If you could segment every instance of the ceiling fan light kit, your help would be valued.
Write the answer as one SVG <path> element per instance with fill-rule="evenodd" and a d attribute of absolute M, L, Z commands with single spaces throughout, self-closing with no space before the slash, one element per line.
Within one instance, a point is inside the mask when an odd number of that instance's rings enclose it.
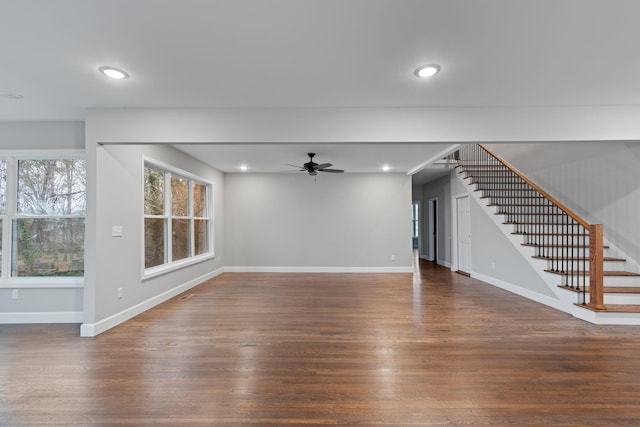
<path fill-rule="evenodd" d="M 325 163 L 319 164 L 314 162 L 313 159 L 316 153 L 308 153 L 309 158 L 310 156 L 310 161 L 306 163 L 301 166 L 293 165 L 289 165 L 300 169 L 301 172 L 307 172 L 311 176 L 316 176 L 318 172 L 337 173 L 343 173 L 345 170 L 337 169 L 332 169 L 331 166 L 334 166 L 330 163 Z"/>

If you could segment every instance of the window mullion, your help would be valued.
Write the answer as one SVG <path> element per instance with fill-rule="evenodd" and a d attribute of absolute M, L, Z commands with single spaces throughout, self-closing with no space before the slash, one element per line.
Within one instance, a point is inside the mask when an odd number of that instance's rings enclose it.
<path fill-rule="evenodd" d="M 164 244 L 165 244 L 165 251 L 166 257 L 165 264 L 169 264 L 173 261 L 172 240 L 172 213 L 172 196 L 171 177 L 171 173 L 165 172 L 164 176 L 165 176 L 165 223 L 166 236 Z"/>
<path fill-rule="evenodd" d="M 194 205 L 193 201 L 194 197 L 194 181 L 190 179 L 188 181 L 188 199 L 189 231 L 189 238 L 190 242 L 189 255 L 191 257 L 195 256 L 195 238 L 194 213 Z"/>
<path fill-rule="evenodd" d="M 6 190 L 5 197 L 5 213 L 2 225 L 2 251 L 3 255 L 1 268 L 2 270 L 0 278 L 7 279 L 11 277 L 12 261 L 14 257 L 13 253 L 12 236 L 12 227 L 14 219 L 16 215 L 17 207 L 17 159 L 14 157 L 6 159 L 6 181 L 5 186 Z"/>

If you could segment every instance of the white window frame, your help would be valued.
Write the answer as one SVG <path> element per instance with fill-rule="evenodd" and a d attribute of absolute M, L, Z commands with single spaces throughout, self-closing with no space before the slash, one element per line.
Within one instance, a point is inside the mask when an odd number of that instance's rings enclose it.
<path fill-rule="evenodd" d="M 214 185 L 211 181 L 153 158 L 143 157 L 142 161 L 141 176 L 142 197 L 141 198 L 142 210 L 141 247 L 141 276 L 143 280 L 154 277 L 201 262 L 215 258 L 214 237 L 214 218 L 213 214 L 214 208 L 213 198 L 214 194 Z M 165 220 L 165 237 L 164 241 L 165 263 L 157 266 L 145 268 L 145 218 L 161 218 Z M 164 172 L 164 182 L 165 190 L 164 211 L 163 215 L 145 215 L 144 188 L 145 184 L 144 173 L 147 166 Z M 190 256 L 173 262 L 172 245 L 172 219 L 189 219 Z M 171 198 L 171 179 L 174 175 L 188 180 L 189 184 L 188 191 L 189 195 L 188 216 L 173 216 Z M 208 251 L 199 255 L 195 255 L 195 232 L 194 228 L 195 220 L 201 220 L 205 218 L 208 222 L 207 231 Z M 193 207 L 193 183 L 203 184 L 205 189 L 206 218 L 194 216 Z"/>
<path fill-rule="evenodd" d="M 53 218 L 82 218 L 86 219 L 86 215 L 62 215 L 58 216 L 40 215 L 18 215 L 17 210 L 18 178 L 18 162 L 22 160 L 58 160 L 73 159 L 86 161 L 85 151 L 74 149 L 63 149 L 59 150 L 14 150 L 0 151 L 0 159 L 7 163 L 6 175 L 5 210 L 0 216 L 2 220 L 2 261 L 0 277 L 0 288 L 76 288 L 84 286 L 84 277 L 12 277 L 12 264 L 13 240 L 12 229 L 14 220 L 34 218 L 40 219 Z"/>

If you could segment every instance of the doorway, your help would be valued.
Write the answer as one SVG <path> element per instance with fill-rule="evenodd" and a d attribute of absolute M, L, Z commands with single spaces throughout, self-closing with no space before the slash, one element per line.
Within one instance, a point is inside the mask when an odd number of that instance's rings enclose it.
<path fill-rule="evenodd" d="M 438 198 L 434 198 L 428 200 L 428 232 L 429 250 L 427 260 L 432 261 L 437 264 L 438 260 L 438 252 L 437 248 L 438 242 Z"/>
<path fill-rule="evenodd" d="M 457 272 L 467 275 L 470 275 L 472 270 L 471 265 L 471 236 L 470 213 L 470 199 L 468 195 L 466 196 L 456 198 L 456 244 L 457 266 Z"/>

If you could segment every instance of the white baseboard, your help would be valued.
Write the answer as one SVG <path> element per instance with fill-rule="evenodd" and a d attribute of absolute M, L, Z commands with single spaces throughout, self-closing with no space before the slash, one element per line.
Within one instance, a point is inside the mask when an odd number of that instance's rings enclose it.
<path fill-rule="evenodd" d="M 81 326 L 80 335 L 83 337 L 93 337 L 126 321 L 194 287 L 205 281 L 224 273 L 224 268 L 220 268 L 211 272 L 189 281 L 172 289 L 160 294 L 129 308 L 97 322 L 93 323 L 83 323 Z"/>
<path fill-rule="evenodd" d="M 252 272 L 275 273 L 413 273 L 414 269 L 413 267 L 260 267 L 238 266 L 228 266 L 223 268 L 225 272 Z"/>
<path fill-rule="evenodd" d="M 224 268 L 224 272 L 254 272 L 277 273 L 413 273 L 413 267 L 261 267 L 239 266 L 228 266 Z"/>
<path fill-rule="evenodd" d="M 81 323 L 83 320 L 83 312 L 18 312 L 8 313 L 0 313 L 0 324 L 25 324 L 68 323 Z"/>
<path fill-rule="evenodd" d="M 507 282 L 478 273 L 471 273 L 471 277 L 480 280 L 489 284 L 526 298 L 553 308 L 566 313 L 566 310 L 561 302 L 557 299 L 552 298 L 546 295 L 531 291 Z"/>
<path fill-rule="evenodd" d="M 451 262 L 446 261 L 444 260 L 438 259 L 437 262 L 437 264 L 448 268 L 451 268 L 452 265 Z"/>

